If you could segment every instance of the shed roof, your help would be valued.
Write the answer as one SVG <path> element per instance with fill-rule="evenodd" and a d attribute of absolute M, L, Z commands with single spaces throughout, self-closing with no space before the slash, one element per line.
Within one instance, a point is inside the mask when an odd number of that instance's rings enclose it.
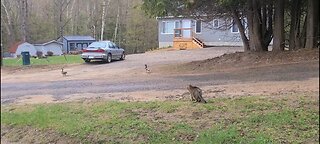
<path fill-rule="evenodd" d="M 93 37 L 89 36 L 62 36 L 67 40 L 91 40 L 95 41 L 95 39 Z"/>
<path fill-rule="evenodd" d="M 57 40 L 53 40 L 45 43 L 39 44 L 33 44 L 36 46 L 42 46 L 47 45 L 51 43 L 56 43 L 62 45 L 64 44 L 60 42 L 55 41 Z"/>

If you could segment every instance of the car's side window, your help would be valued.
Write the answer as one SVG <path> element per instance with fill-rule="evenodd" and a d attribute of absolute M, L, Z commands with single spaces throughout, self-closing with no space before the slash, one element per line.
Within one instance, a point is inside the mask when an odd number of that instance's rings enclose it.
<path fill-rule="evenodd" d="M 114 48 L 116 47 L 111 43 L 109 43 L 109 48 L 115 49 Z"/>
<path fill-rule="evenodd" d="M 109 46 L 105 43 L 103 43 L 102 46 L 104 49 L 108 47 Z"/>
<path fill-rule="evenodd" d="M 113 45 L 114 45 L 116 49 L 120 49 L 119 48 L 116 44 L 113 43 Z"/>

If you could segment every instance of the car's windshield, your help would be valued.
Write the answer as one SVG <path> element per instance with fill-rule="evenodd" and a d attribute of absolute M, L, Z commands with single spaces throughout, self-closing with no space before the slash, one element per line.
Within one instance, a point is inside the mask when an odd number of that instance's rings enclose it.
<path fill-rule="evenodd" d="M 106 43 L 98 42 L 94 42 L 92 43 L 87 47 L 90 48 L 105 48 L 106 47 Z"/>

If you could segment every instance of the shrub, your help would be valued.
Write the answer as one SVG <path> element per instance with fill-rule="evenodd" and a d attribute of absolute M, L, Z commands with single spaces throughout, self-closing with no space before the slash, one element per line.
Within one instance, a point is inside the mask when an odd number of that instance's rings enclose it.
<path fill-rule="evenodd" d="M 53 52 L 51 51 L 47 51 L 47 56 L 53 56 Z"/>
<path fill-rule="evenodd" d="M 80 50 L 78 51 L 70 51 L 71 56 L 72 55 L 75 55 L 82 54 L 82 51 Z"/>
<path fill-rule="evenodd" d="M 43 56 L 43 52 L 41 51 L 37 51 L 36 54 L 38 58 L 42 58 Z"/>

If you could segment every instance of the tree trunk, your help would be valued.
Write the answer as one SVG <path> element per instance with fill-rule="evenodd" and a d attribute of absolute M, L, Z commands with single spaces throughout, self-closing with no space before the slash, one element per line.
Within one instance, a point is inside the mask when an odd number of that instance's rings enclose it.
<path fill-rule="evenodd" d="M 120 11 L 120 7 L 118 3 L 118 6 L 117 15 L 115 29 L 113 39 L 114 42 L 116 42 L 117 38 L 118 27 L 119 23 Z"/>
<path fill-rule="evenodd" d="M 71 19 L 71 30 L 72 34 L 75 34 L 75 29 L 74 31 L 75 24 L 75 20 L 74 19 L 75 15 L 77 14 L 73 15 L 74 11 L 74 7 L 76 0 L 73 0 L 72 4 L 71 5 L 71 14 L 72 16 L 70 16 L 74 18 L 72 18 Z"/>
<path fill-rule="evenodd" d="M 249 43 L 249 49 L 247 50 L 251 51 L 254 51 L 256 49 L 254 44 L 253 35 L 254 35 L 253 32 L 253 5 L 252 0 L 248 0 L 248 9 L 247 13 L 248 27 L 248 31 L 249 35 L 248 33 Z"/>
<path fill-rule="evenodd" d="M 249 37 L 250 50 L 253 51 L 268 51 L 268 46 L 272 39 L 273 32 L 272 25 L 273 17 L 272 19 L 273 13 L 273 5 L 259 0 L 248 0 L 248 10 L 247 17 L 248 21 Z"/>
<path fill-rule="evenodd" d="M 1 33 L 0 38 L 1 38 L 0 42 L 1 54 L 1 66 L 3 66 L 3 52 L 4 54 L 3 45 L 3 39 L 2 41 L 3 37 L 3 31 L 1 26 Z M 1 2 L 2 2 L 2 1 L 1 0 Z"/>
<path fill-rule="evenodd" d="M 261 11 L 261 7 L 259 1 L 260 0 L 252 0 L 253 8 L 253 14 L 252 33 L 253 42 L 255 49 L 255 51 L 263 51 L 263 40 L 262 36 L 261 17 L 260 13 Z"/>
<path fill-rule="evenodd" d="M 105 21 L 106 9 L 110 2 L 110 0 L 104 0 L 103 2 L 102 9 L 102 17 L 101 24 L 102 22 L 101 26 L 101 30 L 100 39 L 102 42 L 104 34 Z M 107 1 L 107 3 L 105 2 Z"/>
<path fill-rule="evenodd" d="M 1 0 L 1 4 L 3 8 L 6 15 L 6 17 L 7 23 L 4 23 L 4 25 L 6 28 L 8 35 L 8 46 L 10 46 L 15 40 L 15 36 L 13 31 L 13 27 L 11 22 L 11 18 L 9 13 L 7 9 L 7 6 L 5 5 L 3 0 Z"/>
<path fill-rule="evenodd" d="M 275 3 L 275 9 L 274 26 L 274 30 L 273 47 L 272 51 L 283 51 L 284 49 L 284 0 L 276 0 Z"/>
<path fill-rule="evenodd" d="M 100 39 L 102 42 L 103 38 L 104 31 L 105 19 L 105 9 L 106 1 L 103 1 L 102 9 L 102 13 L 101 26 L 101 30 Z"/>
<path fill-rule="evenodd" d="M 21 12 L 20 10 L 21 14 L 21 38 L 23 42 L 26 42 L 27 40 L 27 11 L 28 13 L 27 8 L 27 0 L 21 0 Z"/>
<path fill-rule="evenodd" d="M 317 28 L 319 21 L 319 0 L 308 0 L 308 5 L 307 18 L 307 22 L 306 39 L 306 43 L 305 48 L 315 48 L 317 44 Z"/>
<path fill-rule="evenodd" d="M 307 24 L 308 20 L 307 22 L 308 15 L 307 17 L 308 13 L 304 18 L 304 23 L 302 29 L 301 34 L 298 41 L 297 40 L 297 44 L 298 48 L 305 48 L 306 42 L 306 38 Z"/>
<path fill-rule="evenodd" d="M 79 2 L 77 2 L 76 7 L 76 14 L 75 18 L 76 28 L 76 35 L 79 35 L 80 33 L 80 27 L 79 29 L 80 26 L 79 25 L 81 24 L 80 17 L 80 9 L 79 4 L 80 6 Z"/>
<path fill-rule="evenodd" d="M 250 50 L 249 41 L 245 33 L 245 28 L 241 21 L 240 17 L 237 11 L 236 10 L 232 10 L 233 18 L 237 25 L 239 29 L 240 34 L 244 47 L 244 51 L 248 51 Z"/>
<path fill-rule="evenodd" d="M 60 11 L 59 16 L 59 37 L 62 37 L 63 35 L 63 20 L 62 13 L 63 15 L 62 11 Z"/>
<path fill-rule="evenodd" d="M 267 21 L 266 26 L 267 24 L 266 28 L 267 27 L 266 31 L 264 31 L 263 40 L 263 49 L 264 51 L 268 51 L 268 47 L 273 38 L 273 21 L 274 9 L 272 4 L 269 4 L 267 8 Z"/>
<path fill-rule="evenodd" d="M 301 6 L 301 0 L 292 0 L 291 3 L 292 3 L 291 6 L 290 14 L 291 16 L 290 28 L 289 43 L 289 50 L 294 50 L 298 48 L 300 47 L 296 44 L 299 42 L 300 32 L 300 25 L 301 19 L 300 21 L 301 13 L 301 9 L 300 4 Z"/>

